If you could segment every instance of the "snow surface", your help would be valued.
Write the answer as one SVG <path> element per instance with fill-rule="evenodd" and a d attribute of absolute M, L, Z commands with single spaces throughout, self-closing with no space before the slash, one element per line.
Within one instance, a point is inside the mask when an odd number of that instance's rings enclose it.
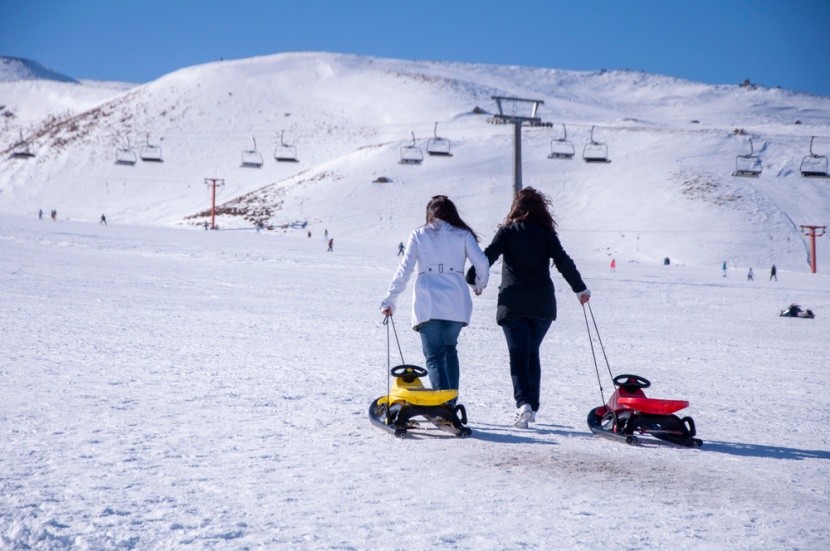
<path fill-rule="evenodd" d="M 827 342 L 830 295 L 830 237 L 818 238 L 818 274 L 810 274 L 802 224 L 827 224 L 830 213 L 830 180 L 803 179 L 797 169 L 813 134 L 817 152 L 830 153 L 830 99 L 780 90 L 711 86 L 645 73 L 567 71 L 295 53 L 189 67 L 132 89 L 115 83 L 0 82 L 0 100 L 18 115 L 3 118 L 0 150 L 0 548 L 71 549 L 249 548 L 454 549 L 583 548 L 824 549 L 830 534 L 830 445 L 822 415 L 828 409 Z M 599 439 L 587 431 L 586 413 L 602 402 L 580 306 L 556 275 L 560 315 L 543 346 L 543 402 L 538 423 L 529 430 L 510 428 L 513 407 L 504 336 L 494 322 L 499 265 L 460 339 L 462 402 L 467 406 L 474 437 L 461 441 L 433 430 L 411 440 L 397 441 L 368 423 L 368 403 L 386 393 L 387 341 L 378 310 L 397 263 L 396 247 L 422 219 L 429 196 L 447 193 L 487 244 L 511 203 L 513 128 L 487 123 L 494 94 L 544 99 L 542 119 L 566 124 L 579 156 L 591 130 L 609 145 L 610 165 L 546 159 L 562 127 L 523 129 L 523 181 L 551 195 L 562 239 L 593 293 L 592 303 L 614 373 L 634 372 L 653 381 L 650 396 L 687 399 L 705 447 L 696 451 L 656 445 L 632 448 Z M 437 120 L 439 134 L 452 140 L 454 156 L 407 167 L 396 163 L 413 130 L 423 150 Z M 128 135 L 137 154 L 147 139 L 163 148 L 165 162 L 115 166 L 115 152 Z M 750 135 L 765 169 L 758 179 L 732 178 L 736 154 L 747 152 Z M 406 361 L 423 364 L 419 342 L 405 314 L 396 321 Z M 209 176 L 225 179 L 217 194 L 219 232 L 198 229 L 210 216 Z M 259 170 L 239 168 L 240 156 L 255 135 L 266 164 Z M 286 142 L 298 145 L 299 163 L 275 163 L 273 154 L 284 129 Z M 794 301 L 815 310 L 815 320 L 779 318 L 776 313 Z M 20 131 L 29 140 L 36 158 L 7 157 Z M 59 219 L 38 221 L 36 212 L 55 208 Z M 323 231 L 334 236 L 334 253 L 325 252 Z M 780 282 L 766 281 L 771 264 L 778 265 Z M 257 235 L 252 228 L 258 219 L 272 228 Z"/>
<path fill-rule="evenodd" d="M 0 219 L 0 333 L 0 548 L 25 549 L 308 549 L 552 549 L 825 549 L 830 533 L 830 444 L 823 416 L 830 408 L 826 368 L 830 278 L 784 269 L 778 282 L 746 281 L 742 271 L 671 265 L 619 263 L 615 274 L 563 231 L 563 240 L 593 292 L 592 306 L 614 373 L 634 372 L 652 380 L 649 396 L 687 399 L 705 447 L 696 450 L 654 445 L 634 448 L 600 439 L 587 431 L 586 415 L 601 399 L 580 306 L 557 275 L 559 316 L 543 346 L 543 391 L 539 422 L 526 431 L 508 425 L 514 411 L 503 335 L 494 322 L 499 265 L 460 340 L 461 392 L 474 434 L 466 440 L 433 429 L 400 441 L 371 425 L 366 415 L 370 401 L 386 393 L 386 334 L 377 308 L 397 263 L 394 249 L 364 239 L 335 238 L 334 252 L 328 253 L 319 232 L 185 231 L 179 229 L 9 216 Z M 419 342 L 405 315 L 396 322 L 405 360 L 422 364 Z M 779 318 L 777 312 L 794 300 L 817 311 L 815 320 Z M 603 367 L 605 398 L 611 384 Z"/>

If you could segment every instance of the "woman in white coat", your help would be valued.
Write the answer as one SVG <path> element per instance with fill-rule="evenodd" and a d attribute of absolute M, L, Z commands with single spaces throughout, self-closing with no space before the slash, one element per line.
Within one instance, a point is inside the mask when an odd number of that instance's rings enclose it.
<path fill-rule="evenodd" d="M 468 258 L 479 274 L 474 283 L 474 290 L 478 294 L 487 286 L 489 274 L 489 263 L 478 244 L 478 238 L 471 228 L 461 219 L 453 202 L 443 195 L 432 197 L 426 208 L 426 223 L 412 232 L 408 239 L 402 259 L 394 276 L 387 295 L 381 306 L 381 313 L 387 316 L 394 315 L 397 297 L 403 292 L 412 273 L 418 267 L 412 304 L 412 326 L 420 335 L 430 382 L 433 389 L 459 389 L 460 372 L 456 344 L 462 327 L 468 325 L 472 311 L 472 302 L 468 287 L 464 279 L 465 263 Z"/>

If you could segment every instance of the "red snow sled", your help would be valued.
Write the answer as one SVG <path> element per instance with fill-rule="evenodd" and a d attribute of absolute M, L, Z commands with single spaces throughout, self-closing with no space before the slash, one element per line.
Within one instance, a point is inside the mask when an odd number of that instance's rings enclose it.
<path fill-rule="evenodd" d="M 673 414 L 689 406 L 689 401 L 648 398 L 642 390 L 652 385 L 649 381 L 641 376 L 625 374 L 612 378 L 616 389 L 605 405 L 595 408 L 589 412 L 587 421 L 591 431 L 600 436 L 613 440 L 633 444 L 640 443 L 637 435 L 648 434 L 658 439 L 670 442 L 681 446 L 695 448 L 702 446 L 702 440 L 695 438 L 696 431 L 693 419 L 688 416 L 681 418 Z"/>

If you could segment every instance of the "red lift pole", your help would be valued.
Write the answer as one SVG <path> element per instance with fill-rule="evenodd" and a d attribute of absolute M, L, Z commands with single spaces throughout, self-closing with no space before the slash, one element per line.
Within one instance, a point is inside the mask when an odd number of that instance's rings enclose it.
<path fill-rule="evenodd" d="M 224 186 L 224 179 L 210 178 L 205 178 L 205 185 L 211 186 L 212 190 L 211 209 L 211 222 L 210 229 L 216 229 L 215 222 L 215 213 L 216 191 L 216 186 Z"/>
<path fill-rule="evenodd" d="M 811 268 L 812 273 L 816 273 L 817 269 L 816 254 L 816 238 L 825 235 L 826 230 L 826 226 L 801 225 L 802 235 L 809 236 L 811 240 L 811 252 L 810 256 Z"/>

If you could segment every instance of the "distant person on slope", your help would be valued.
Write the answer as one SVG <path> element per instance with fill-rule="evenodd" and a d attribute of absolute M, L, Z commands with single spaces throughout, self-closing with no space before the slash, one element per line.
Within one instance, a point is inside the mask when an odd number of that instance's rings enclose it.
<path fill-rule="evenodd" d="M 752 268 L 750 267 L 747 273 L 747 280 L 750 281 L 754 281 L 754 274 Z"/>
<path fill-rule="evenodd" d="M 591 295 L 573 261 L 563 249 L 555 229 L 556 225 L 549 211 L 550 199 L 533 188 L 525 188 L 516 194 L 510 210 L 490 244 L 484 252 L 491 266 L 501 256 L 503 260 L 502 277 L 497 304 L 496 321 L 502 328 L 506 339 L 510 360 L 510 369 L 517 412 L 513 423 L 516 427 L 527 428 L 529 422 L 534 422 L 540 405 L 541 366 L 540 361 L 540 346 L 556 315 L 556 303 L 554 285 L 550 277 L 550 258 L 583 305 L 589 301 Z M 474 281 L 480 274 L 479 267 L 473 267 L 467 273 L 467 282 Z"/>
<path fill-rule="evenodd" d="M 472 284 L 478 294 L 487 286 L 489 275 L 487 259 L 479 247 L 477 235 L 461 218 L 454 203 L 445 196 L 439 194 L 430 200 L 426 208 L 426 223 L 410 233 L 403 256 L 380 308 L 384 316 L 393 316 L 397 298 L 404 290 L 413 272 L 417 269 L 412 306 L 412 327 L 419 332 L 431 387 L 436 390 L 459 389 L 460 369 L 457 351 L 457 340 L 462 328 L 469 324 L 472 312 L 472 300 L 463 276 L 467 258 L 481 275 L 475 278 Z"/>
<path fill-rule="evenodd" d="M 775 279 L 775 281 L 778 281 L 777 276 L 777 270 L 775 265 L 773 264 L 770 271 L 770 276 L 769 280 L 771 281 L 771 280 Z"/>

